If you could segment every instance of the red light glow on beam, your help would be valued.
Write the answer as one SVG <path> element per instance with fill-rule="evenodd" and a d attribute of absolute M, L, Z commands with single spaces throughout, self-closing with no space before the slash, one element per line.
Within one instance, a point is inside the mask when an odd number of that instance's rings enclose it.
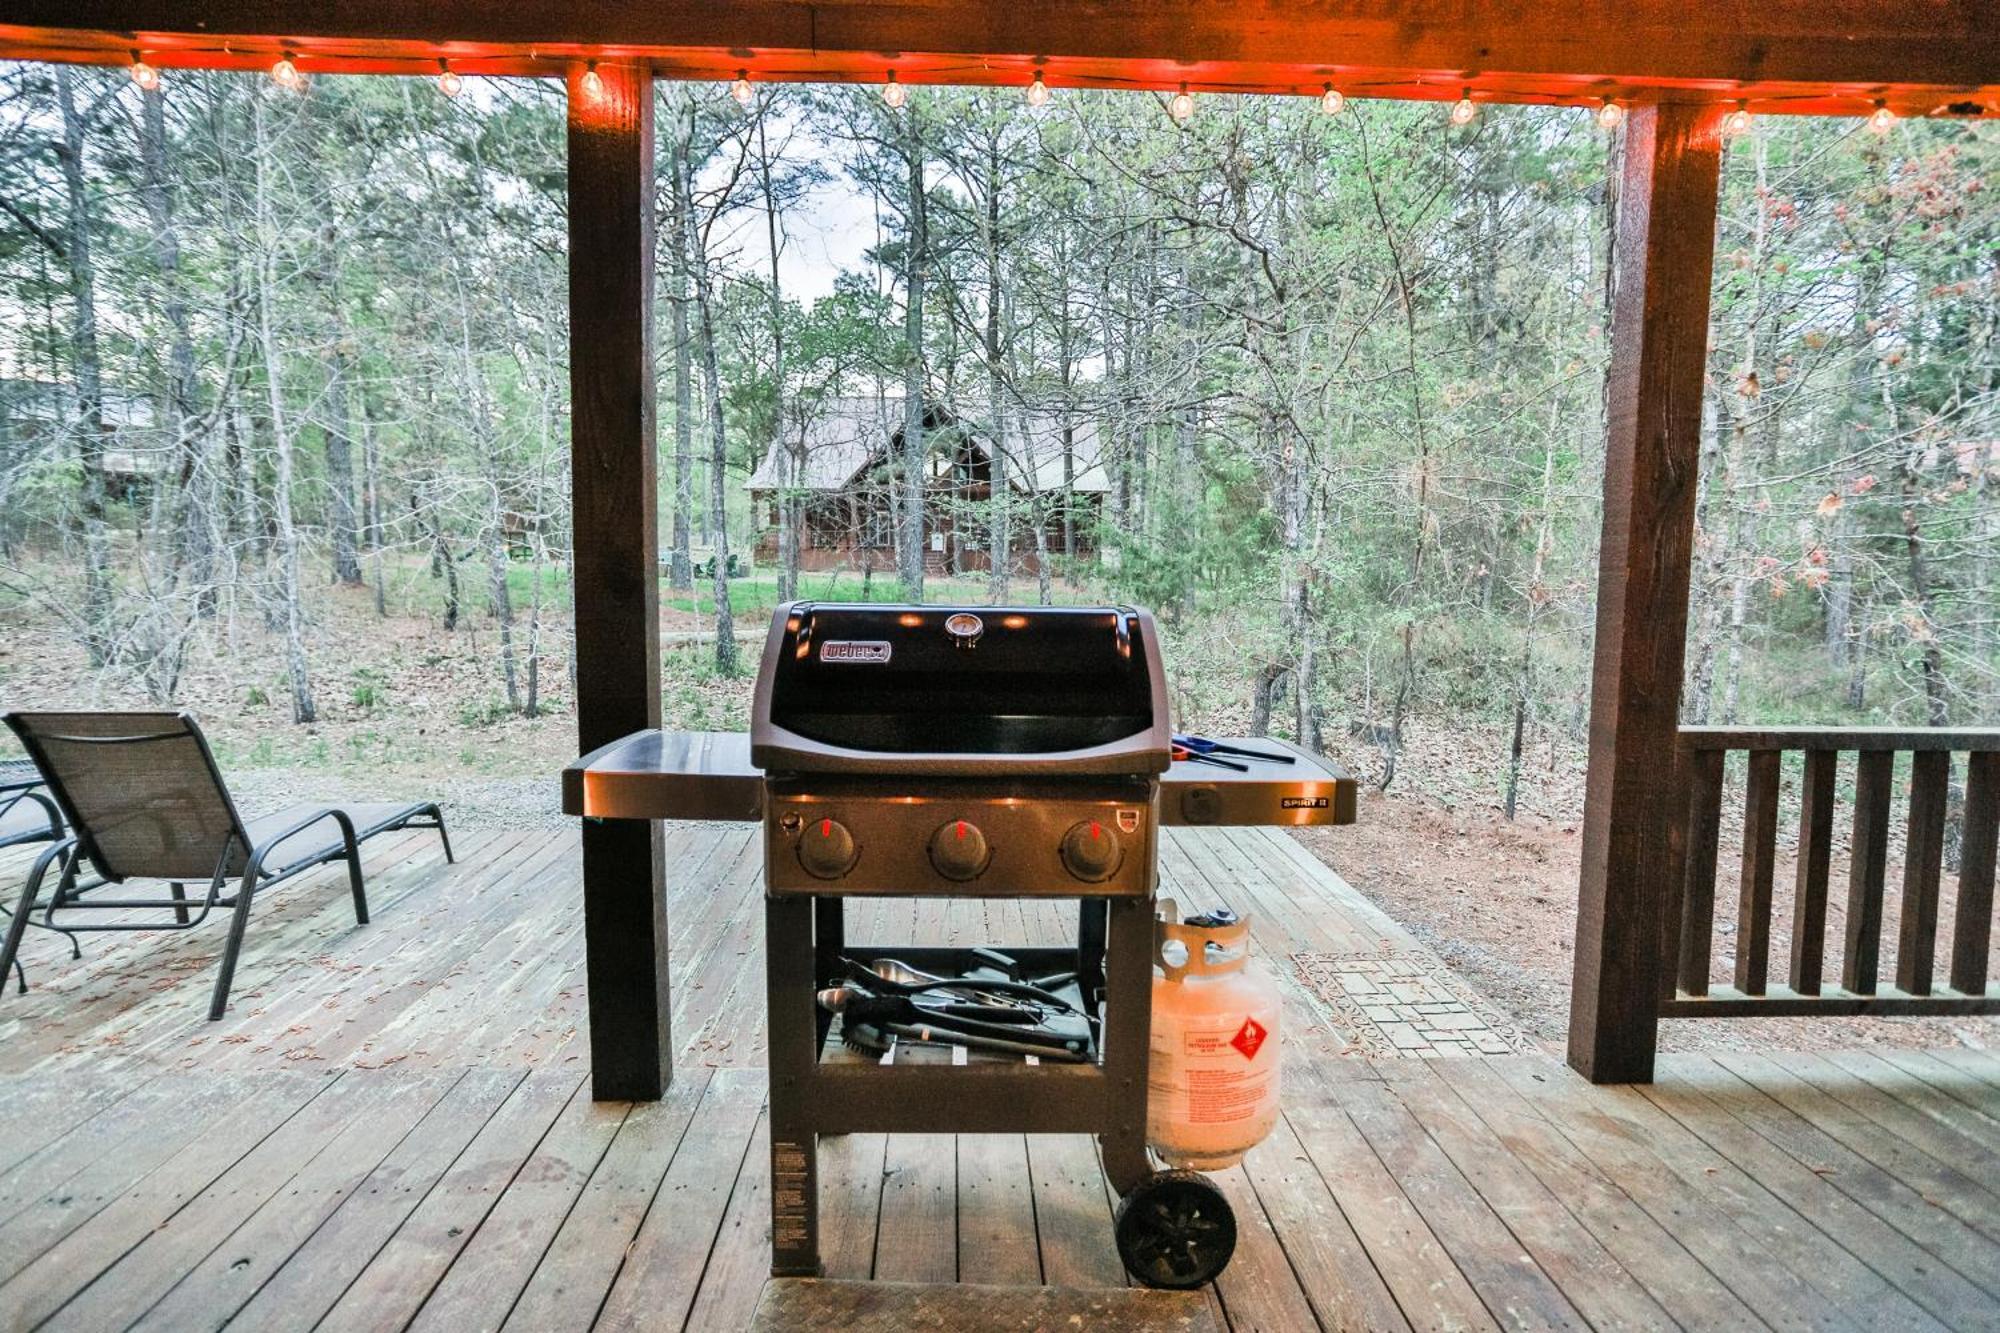
<path fill-rule="evenodd" d="M 1617 74 L 1515 73 L 1258 60 L 1200 61 L 1013 53 L 974 54 L 901 51 L 892 56 L 898 84 L 1028 87 L 1041 69 L 1046 86 L 1153 93 L 1186 85 L 1192 94 L 1274 94 L 1321 98 L 1330 83 L 1347 97 L 1454 102 L 1470 89 L 1477 104 L 1567 105 L 1595 110 L 1612 99 L 1629 109 L 1657 102 L 1744 104 L 1753 114 L 1808 114 L 1866 118 L 1880 104 L 1897 117 L 2000 116 L 2000 84 L 1832 83 L 1621 76 Z M 885 83 L 882 52 L 769 48 L 596 46 L 580 43 L 493 42 L 99 31 L 0 24 L 0 57 L 129 67 L 135 45 L 154 69 L 206 68 L 267 70 L 287 51 L 314 74 L 383 74 L 437 78 L 440 59 L 461 75 L 568 78 L 587 61 L 646 66 L 658 78 L 729 83 L 740 75 L 756 83 Z"/>

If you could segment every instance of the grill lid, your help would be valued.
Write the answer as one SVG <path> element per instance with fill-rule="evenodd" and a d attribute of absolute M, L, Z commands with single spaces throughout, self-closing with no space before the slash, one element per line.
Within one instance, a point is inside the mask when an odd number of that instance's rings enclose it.
<path fill-rule="evenodd" d="M 1160 773 L 1170 765 L 1170 731 L 1156 627 L 1148 611 L 1118 607 L 1002 608 L 797 602 L 776 609 L 755 694 L 751 734 L 752 761 L 768 772 L 894 773 L 939 776 Z"/>

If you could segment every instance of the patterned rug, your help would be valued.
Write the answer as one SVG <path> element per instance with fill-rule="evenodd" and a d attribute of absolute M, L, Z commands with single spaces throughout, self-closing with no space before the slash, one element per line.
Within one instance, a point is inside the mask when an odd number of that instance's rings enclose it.
<path fill-rule="evenodd" d="M 1399 952 L 1356 955 L 1304 953 L 1291 956 L 1302 985 L 1323 1004 L 1333 1029 L 1365 1055 L 1423 1058 L 1531 1053 L 1537 1049 L 1523 1032 L 1430 953 Z"/>

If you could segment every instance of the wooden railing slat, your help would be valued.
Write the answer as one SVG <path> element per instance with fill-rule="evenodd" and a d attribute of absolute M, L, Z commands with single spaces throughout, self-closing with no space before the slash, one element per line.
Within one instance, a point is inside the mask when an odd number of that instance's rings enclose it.
<path fill-rule="evenodd" d="M 1723 778 L 1726 755 L 1721 751 L 1704 751 L 1687 755 L 1688 820 L 1677 967 L 1679 990 L 1698 996 L 1708 992 Z"/>
<path fill-rule="evenodd" d="M 1799 995 L 1817 995 L 1821 989 L 1830 874 L 1838 753 L 1830 751 L 1813 751 L 1805 755 L 1799 849 L 1793 911 L 1790 986 Z"/>
<path fill-rule="evenodd" d="M 1776 846 L 1776 833 L 1782 752 L 1775 750 L 1755 750 L 1749 756 L 1734 973 L 1736 988 L 1747 995 L 1762 995 L 1767 985 Z"/>
<path fill-rule="evenodd" d="M 1895 752 L 1887 750 L 1861 752 L 1858 758 L 1854 825 L 1850 853 L 1849 879 L 1842 986 L 1856 995 L 1874 994 L 1877 986 L 1889 813 Z"/>
<path fill-rule="evenodd" d="M 1987 987 L 1996 867 L 1996 835 L 2000 835 L 2000 753 L 1987 752 L 1970 754 L 1962 832 L 1960 868 L 1949 980 L 1953 990 L 1977 994 Z"/>
<path fill-rule="evenodd" d="M 1897 987 L 1911 995 L 1929 995 L 1933 984 L 1938 903 L 1951 758 L 1948 752 L 1928 751 L 1914 754 L 1904 862 L 1904 883 L 1897 958 Z"/>

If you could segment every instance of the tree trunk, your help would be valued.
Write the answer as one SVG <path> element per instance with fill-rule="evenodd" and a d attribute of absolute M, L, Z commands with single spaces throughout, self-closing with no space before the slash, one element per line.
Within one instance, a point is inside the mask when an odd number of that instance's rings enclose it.
<path fill-rule="evenodd" d="M 713 312 L 713 294 L 704 237 L 694 220 L 692 183 L 686 170 L 677 178 L 686 230 L 686 253 L 693 273 L 711 440 L 709 518 L 716 631 L 715 668 L 724 677 L 736 675 L 738 664 L 728 574 L 729 548 L 726 515 L 726 438 Z"/>
<path fill-rule="evenodd" d="M 164 112 L 164 94 L 158 87 L 142 93 L 141 141 L 142 187 L 169 341 L 165 381 L 158 397 L 158 415 L 176 464 L 175 558 L 196 590 L 196 609 L 204 616 L 214 613 L 212 523 L 207 509 L 206 434 L 193 429 L 196 381 L 185 278 L 182 274 Z"/>
<path fill-rule="evenodd" d="M 803 431 L 793 435 L 786 430 L 786 346 L 779 257 L 779 210 L 775 196 L 766 131 L 765 105 L 760 101 L 755 115 L 759 168 L 770 269 L 768 310 L 772 345 L 772 432 L 770 444 L 774 458 L 790 458 L 779 492 L 775 516 L 778 526 L 779 562 L 776 597 L 781 604 L 796 599 L 798 590 L 805 456 Z"/>
<path fill-rule="evenodd" d="M 905 248 L 906 301 L 903 358 L 904 418 L 900 473 L 902 501 L 895 525 L 900 593 L 905 600 L 916 604 L 924 600 L 926 517 L 925 477 L 927 454 L 925 438 L 923 323 L 928 257 L 928 226 L 923 144 L 915 108 L 903 110 L 908 201 L 908 231 Z"/>
<path fill-rule="evenodd" d="M 1940 634 L 1934 610 L 1934 599 L 1919 509 L 1924 502 L 1920 459 L 1926 446 L 1920 442 L 1907 449 L 1903 470 L 1901 521 L 1910 573 L 1911 589 L 1919 623 L 1911 632 L 1918 648 L 1918 661 L 1926 705 L 1926 724 L 1940 729 L 1949 725 L 1949 711 Z"/>
<path fill-rule="evenodd" d="M 277 346 L 273 302 L 278 283 L 275 256 L 276 244 L 267 167 L 271 147 L 265 136 L 261 93 L 255 95 L 253 114 L 257 142 L 254 181 L 259 234 L 258 331 L 265 374 L 276 466 L 272 505 L 279 562 L 282 618 L 295 724 L 317 721 L 305 644 L 299 546 L 292 511 L 293 442 L 285 411 L 280 354 Z"/>
<path fill-rule="evenodd" d="M 56 65 L 55 73 L 63 130 L 61 161 L 67 209 L 66 257 L 72 308 L 71 344 L 77 402 L 80 502 L 85 554 L 85 583 L 82 613 L 84 643 L 92 667 L 105 665 L 111 641 L 112 586 L 109 565 L 109 543 L 101 355 L 99 350 L 92 234 L 93 219 L 87 189 L 84 156 L 85 126 L 76 103 L 74 70 L 69 65 Z"/>
<path fill-rule="evenodd" d="M 358 555 L 358 523 L 351 423 L 352 353 L 343 306 L 338 255 L 341 238 L 330 224 L 321 238 L 321 263 L 315 276 L 326 306 L 330 344 L 325 392 L 324 458 L 329 496 L 328 519 L 332 576 L 339 585 L 360 586 L 363 580 Z"/>
<path fill-rule="evenodd" d="M 1009 458 L 1002 389 L 1000 226 L 1000 149 L 997 123 L 990 123 L 987 132 L 987 194 L 983 236 L 987 284 L 984 332 L 990 441 L 988 550 L 989 564 L 988 600 L 999 605 L 1008 600 L 1011 558 Z"/>
<path fill-rule="evenodd" d="M 411 495 L 411 510 L 429 540 L 432 575 L 445 581 L 445 597 L 442 615 L 442 628 L 448 633 L 455 631 L 461 612 L 461 601 L 455 556 L 447 544 L 437 512 L 438 502 L 434 480 Z"/>
<path fill-rule="evenodd" d="M 675 414 L 674 492 L 669 580 L 672 589 L 693 590 L 691 535 L 693 504 L 693 376 L 688 308 L 689 262 L 688 252 L 689 220 L 685 215 L 681 182 L 688 170 L 690 115 L 677 116 L 670 163 L 675 183 L 671 205 L 674 224 L 671 228 L 672 311 L 674 336 Z M 685 96 L 683 92 L 669 89 L 669 97 Z"/>
<path fill-rule="evenodd" d="M 1532 559 L 1522 646 L 1516 669 L 1509 765 L 1504 797 L 1504 817 L 1511 822 L 1516 815 L 1527 718 L 1532 696 L 1535 638 L 1541 610 L 1549 599 L 1544 582 L 1553 539 L 1555 460 L 1555 437 L 1552 431 L 1545 448 L 1542 484 L 1542 500 L 1535 552 Z"/>

